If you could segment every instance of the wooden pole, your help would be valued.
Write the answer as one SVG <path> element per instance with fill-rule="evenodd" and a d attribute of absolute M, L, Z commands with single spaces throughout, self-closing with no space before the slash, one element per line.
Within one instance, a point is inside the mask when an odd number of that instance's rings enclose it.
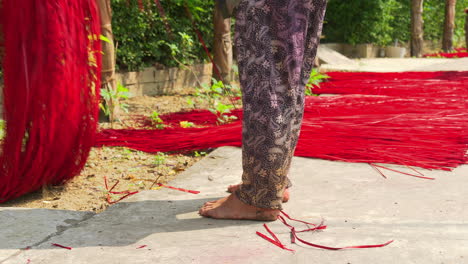
<path fill-rule="evenodd" d="M 417 57 L 421 57 L 422 55 L 424 45 L 423 40 L 423 23 L 424 25 L 423 16 L 423 0 L 412 0 L 411 21 L 412 34 L 411 43 L 411 56 Z"/>
<path fill-rule="evenodd" d="M 466 46 L 465 46 L 468 50 L 468 8 L 466 8 L 465 11 L 466 16 L 465 27 L 465 36 Z"/>

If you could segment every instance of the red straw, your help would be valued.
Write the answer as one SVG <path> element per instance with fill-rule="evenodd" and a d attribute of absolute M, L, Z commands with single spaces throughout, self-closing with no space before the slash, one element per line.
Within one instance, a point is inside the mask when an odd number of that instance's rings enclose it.
<path fill-rule="evenodd" d="M 63 248 L 68 250 L 72 250 L 72 248 L 70 247 L 64 246 L 59 244 L 53 243 L 52 244 L 52 245 L 58 247 Z"/>
<path fill-rule="evenodd" d="M 201 192 L 199 191 L 189 190 L 187 189 L 179 188 L 166 185 L 160 184 L 162 183 L 157 183 L 158 186 L 171 189 L 179 191 L 184 192 L 195 194 L 199 194 Z"/>
<path fill-rule="evenodd" d="M 372 166 L 380 168 L 389 170 L 395 172 L 410 176 L 424 179 L 435 180 L 435 178 L 428 177 L 416 175 L 400 171 L 396 170 L 386 167 L 374 164 L 372 164 Z"/>
<path fill-rule="evenodd" d="M 315 244 L 309 242 L 302 239 L 298 237 L 297 233 L 304 232 L 314 231 L 324 229 L 327 227 L 323 225 L 323 219 L 321 224 L 317 225 L 312 223 L 292 218 L 287 214 L 281 210 L 281 214 L 285 216 L 287 219 L 298 222 L 308 225 L 312 225 L 315 227 L 309 229 L 300 231 L 296 231 L 295 227 L 291 226 L 283 216 L 278 216 L 278 218 L 284 225 L 290 229 L 291 235 L 291 243 L 296 243 L 296 240 L 306 245 L 318 248 L 329 250 L 355 249 L 374 248 L 383 247 L 393 242 L 393 240 L 387 242 L 383 244 L 369 245 L 348 246 L 344 247 L 332 247 Z M 269 232 L 273 239 L 268 237 L 262 233 L 258 232 L 256 234 L 260 236 L 271 243 L 285 250 L 294 251 L 294 250 L 289 249 L 281 243 L 277 236 L 270 230 L 266 224 L 264 224 L 265 229 Z"/>
<path fill-rule="evenodd" d="M 130 190 L 117 192 L 111 191 L 118 185 L 119 181 L 119 179 L 109 190 L 108 185 L 108 181 L 106 176 L 104 176 L 104 180 L 106 189 L 108 193 L 107 192 L 106 201 L 110 204 L 114 204 L 130 196 L 138 193 L 138 191 L 131 192 Z M 112 201 L 111 198 L 110 194 L 126 194 L 118 199 L 119 200 Z"/>

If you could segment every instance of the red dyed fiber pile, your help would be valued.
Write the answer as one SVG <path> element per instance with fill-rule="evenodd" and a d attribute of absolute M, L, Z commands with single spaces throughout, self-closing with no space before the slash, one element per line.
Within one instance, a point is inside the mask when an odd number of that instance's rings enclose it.
<path fill-rule="evenodd" d="M 440 71 L 442 72 L 406 72 L 388 73 L 352 72 L 333 72 L 327 73 L 331 78 L 326 82 L 322 82 L 319 87 L 314 87 L 313 92 L 316 94 L 358 94 L 387 95 L 407 97 L 409 96 L 424 97 L 458 97 L 466 95 L 468 84 L 468 72 Z"/>
<path fill-rule="evenodd" d="M 100 24 L 94 0 L 2 0 L 1 20 L 3 25 L 5 50 L 4 67 L 4 118 L 6 122 L 6 132 L 0 157 L 0 203 L 38 189 L 45 184 L 58 184 L 70 179 L 81 171 L 87 159 L 89 152 L 95 141 L 100 83 Z"/>
<path fill-rule="evenodd" d="M 451 169 L 467 162 L 468 136 L 467 126 L 468 122 L 466 73 L 449 72 L 448 73 L 332 73 L 330 81 L 325 85 L 336 88 L 356 78 L 353 88 L 346 87 L 340 90 L 351 94 L 328 97 L 307 97 L 304 121 L 301 135 L 296 152 L 296 156 L 311 157 L 352 162 L 381 163 L 391 163 L 408 165 L 431 169 Z M 185 151 L 224 146 L 241 146 L 241 121 L 215 127 L 215 116 L 207 111 L 184 112 L 161 117 L 174 127 L 161 130 L 106 130 L 101 132 L 97 142 L 97 146 L 123 146 L 147 152 Z M 181 121 L 188 121 L 207 126 L 202 128 L 181 128 L 176 125 Z M 441 91 L 450 90 L 440 97 L 436 92 L 428 93 L 426 89 L 418 88 L 436 86 Z M 387 82 L 387 86 L 376 89 L 382 82 Z M 241 118 L 241 110 L 233 113 Z M 352 93 L 364 93 L 368 91 L 369 95 Z M 381 95 L 371 95 L 377 91 Z M 434 76 L 439 76 L 434 83 Z"/>
<path fill-rule="evenodd" d="M 440 52 L 436 53 L 428 54 L 423 55 L 423 57 L 432 58 L 461 58 L 468 57 L 468 52 L 466 48 L 456 48 L 454 52 L 450 52 L 448 53 L 444 52 Z"/>

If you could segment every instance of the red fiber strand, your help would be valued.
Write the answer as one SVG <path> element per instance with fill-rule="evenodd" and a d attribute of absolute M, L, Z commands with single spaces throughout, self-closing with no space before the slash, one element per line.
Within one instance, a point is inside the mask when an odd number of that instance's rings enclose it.
<path fill-rule="evenodd" d="M 276 245 L 276 246 L 288 251 L 294 252 L 296 250 L 294 250 L 287 248 L 269 228 L 265 223 L 263 226 L 267 231 L 273 238 L 273 239 L 257 231 L 256 234 L 261 237 L 273 244 Z"/>
<path fill-rule="evenodd" d="M 331 73 L 332 77 L 324 89 L 328 93 L 327 86 L 348 94 L 333 96 L 308 97 L 306 101 L 303 124 L 295 156 L 310 157 L 350 162 L 373 163 L 388 163 L 432 169 L 448 170 L 467 163 L 468 137 L 468 108 L 467 104 L 468 88 L 468 72 L 428 72 L 416 73 Z M 160 117 L 171 126 L 163 130 L 146 129 L 136 130 L 102 130 L 96 146 L 123 146 L 146 152 L 179 152 L 228 146 L 241 147 L 241 129 L 242 110 L 236 110 L 231 113 L 240 120 L 224 125 L 216 126 L 216 116 L 208 111 L 197 111 L 171 114 Z M 430 87 L 426 84 L 433 82 L 431 78 L 438 78 L 437 89 L 443 97 L 416 87 Z M 189 121 L 204 127 L 186 129 L 176 125 L 181 121 Z M 391 86 L 380 91 L 381 95 L 373 94 L 376 90 L 375 86 L 392 80 Z M 354 79 L 362 81 L 369 90 L 363 89 L 357 81 L 353 86 L 345 86 Z M 411 88 L 404 88 L 406 82 L 402 78 L 411 79 Z M 336 83 L 345 88 L 334 88 Z M 393 90 L 401 90 L 397 96 Z"/>
<path fill-rule="evenodd" d="M 79 174 L 87 159 L 90 149 L 95 144 L 99 96 L 101 59 L 100 42 L 100 23 L 95 0 L 78 0 L 74 1 L 62 0 L 24 0 L 20 3 L 15 0 L 2 0 L 2 7 L 0 17 L 4 36 L 5 54 L 3 63 L 4 75 L 3 97 L 4 101 L 4 114 L 3 118 L 6 122 L 6 133 L 0 153 L 0 203 L 41 188 L 44 184 L 60 184 Z"/>
<path fill-rule="evenodd" d="M 287 218 L 291 220 L 306 224 L 315 226 L 316 227 L 308 230 L 296 231 L 295 227 L 289 224 L 284 217 L 280 215 L 278 218 L 284 225 L 290 229 L 291 237 L 291 243 L 296 243 L 296 240 L 306 245 L 318 248 L 329 250 L 355 249 L 374 248 L 383 247 L 393 242 L 393 240 L 387 242 L 383 244 L 371 245 L 345 246 L 347 247 L 332 247 L 315 244 L 309 242 L 302 239 L 298 237 L 297 233 L 317 230 L 326 228 L 326 226 L 323 226 L 323 222 L 318 225 L 307 222 L 300 220 L 294 219 L 289 216 L 285 212 L 281 211 L 282 214 Z M 281 244 L 274 233 L 267 229 L 273 237 L 278 244 Z M 271 239 L 267 240 L 273 243 Z M 276 245 L 280 247 L 280 245 Z"/>
<path fill-rule="evenodd" d="M 408 173 L 393 169 L 387 167 L 374 164 L 371 164 L 375 167 L 376 167 L 388 170 L 399 173 L 410 176 L 424 179 L 435 180 L 435 178 L 428 177 L 417 175 L 412 174 Z"/>
<path fill-rule="evenodd" d="M 158 9 L 158 11 L 164 23 L 166 30 L 166 32 L 172 40 L 173 37 L 172 30 L 169 23 L 163 7 L 159 0 L 154 0 L 156 5 Z"/>
<path fill-rule="evenodd" d="M 360 72 L 332 72 L 326 73 L 331 77 L 326 81 L 321 83 L 320 86 L 312 88 L 315 94 L 322 94 L 326 93 L 333 94 L 358 94 L 389 95 L 405 97 L 409 96 L 426 97 L 457 97 L 464 94 L 466 95 L 468 84 L 468 72 L 443 71 L 441 72 L 400 72 L 382 73 Z"/>
<path fill-rule="evenodd" d="M 199 191 L 189 190 L 187 189 L 179 188 L 166 185 L 160 184 L 162 183 L 157 183 L 158 186 L 171 189 L 179 191 L 184 192 L 195 194 L 199 194 L 201 192 Z"/>
<path fill-rule="evenodd" d="M 427 54 L 423 55 L 423 57 L 432 58 L 461 58 L 468 57 L 468 52 L 466 48 L 456 48 L 454 52 L 442 52 Z"/>
<path fill-rule="evenodd" d="M 104 176 L 104 180 L 105 186 L 107 191 L 106 200 L 109 204 L 114 204 L 132 195 L 139 193 L 138 191 L 130 192 L 132 191 L 124 191 L 116 192 L 112 190 L 118 185 L 119 181 L 119 179 L 109 190 L 108 185 L 108 181 L 106 176 Z M 116 200 L 112 201 L 110 193 L 111 194 L 123 194 L 125 195 L 121 197 Z"/>
<path fill-rule="evenodd" d="M 138 0 L 138 6 L 141 11 L 145 10 L 144 9 L 143 0 Z"/>
<path fill-rule="evenodd" d="M 377 167 L 373 165 L 375 164 L 370 163 L 368 164 L 377 171 L 383 178 L 387 179 L 387 176 Z"/>
<path fill-rule="evenodd" d="M 69 250 L 73 250 L 72 249 L 71 247 L 64 246 L 59 244 L 53 243 L 52 244 L 52 245 L 58 247 Z"/>

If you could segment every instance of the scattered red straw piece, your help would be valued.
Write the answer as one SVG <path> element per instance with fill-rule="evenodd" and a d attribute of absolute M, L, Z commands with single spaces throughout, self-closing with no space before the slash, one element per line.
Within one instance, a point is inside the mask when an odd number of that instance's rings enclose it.
<path fill-rule="evenodd" d="M 104 176 L 104 181 L 106 189 L 108 193 L 107 194 L 106 201 L 110 204 L 114 204 L 128 197 L 137 193 L 139 192 L 137 191 L 131 192 L 130 190 L 117 192 L 111 191 L 118 185 L 119 181 L 119 179 L 109 190 L 108 185 L 108 181 L 106 176 Z M 111 199 L 110 194 L 125 194 L 125 195 L 117 200 L 113 201 Z"/>
<path fill-rule="evenodd" d="M 261 237 L 273 244 L 285 250 L 293 252 L 296 251 L 288 248 L 283 244 L 281 242 L 278 238 L 269 228 L 265 223 L 264 225 L 264 227 L 270 234 L 274 239 L 270 238 L 267 236 L 257 231 L 256 234 Z"/>
<path fill-rule="evenodd" d="M 302 239 L 298 237 L 297 233 L 304 232 L 314 231 L 324 229 L 327 227 L 323 225 L 323 220 L 319 225 L 296 219 L 292 218 L 287 214 L 281 210 L 281 215 L 277 217 L 284 225 L 290 229 L 291 239 L 291 243 L 295 244 L 296 240 L 306 245 L 318 248 L 329 250 L 355 249 L 374 248 L 383 247 L 393 242 L 393 240 L 387 242 L 383 244 L 369 245 L 348 246 L 344 247 L 332 247 L 315 244 L 309 242 Z M 294 252 L 294 250 L 287 248 L 279 239 L 274 233 L 274 232 L 270 230 L 266 224 L 263 225 L 268 232 L 274 238 L 271 238 L 257 231 L 256 234 L 261 237 L 273 244 L 285 250 Z M 302 223 L 308 226 L 313 224 L 314 228 L 310 228 L 305 230 L 300 231 L 296 231 L 295 227 L 289 224 L 284 217 L 290 220 Z"/>
<path fill-rule="evenodd" d="M 323 223 L 323 219 L 322 222 L 320 225 L 318 225 L 308 222 L 292 218 L 286 213 L 284 211 L 280 211 L 281 215 L 282 214 L 288 219 L 292 221 L 299 222 L 307 225 L 307 226 L 311 225 L 315 227 L 321 227 Z M 326 227 L 325 225 L 325 228 L 321 228 L 321 229 L 325 229 Z"/>
<path fill-rule="evenodd" d="M 424 174 L 423 174 L 417 170 L 410 166 L 405 165 L 406 167 L 412 170 L 416 173 L 420 175 L 420 176 L 424 176 Z"/>
<path fill-rule="evenodd" d="M 199 191 L 189 190 L 187 189 L 179 188 L 166 185 L 160 184 L 162 183 L 157 183 L 158 186 L 167 188 L 180 191 L 194 194 L 198 194 L 201 192 Z"/>
<path fill-rule="evenodd" d="M 373 165 L 375 164 L 369 163 L 369 165 L 373 168 L 378 172 L 379 172 L 379 173 L 383 178 L 387 179 L 387 177 L 380 169 L 375 166 Z"/>
<path fill-rule="evenodd" d="M 137 248 L 137 249 L 141 249 L 147 247 L 147 245 L 142 245 L 138 247 Z"/>
<path fill-rule="evenodd" d="M 348 246 L 344 247 L 331 247 L 315 244 L 308 242 L 298 237 L 294 227 L 291 229 L 291 233 L 293 237 L 304 244 L 314 247 L 315 247 L 328 250 L 336 250 L 351 249 L 355 249 L 374 248 L 383 247 L 393 242 L 393 240 L 387 242 L 383 244 L 371 245 Z"/>
<path fill-rule="evenodd" d="M 118 200 L 112 201 L 110 197 L 110 194 L 107 195 L 107 202 L 110 204 L 114 204 L 124 199 L 129 197 L 130 196 L 138 193 L 138 191 L 134 191 L 136 192 L 131 192 L 120 198 Z"/>
<path fill-rule="evenodd" d="M 393 169 L 386 167 L 374 164 L 372 164 L 372 166 L 380 168 L 389 170 L 395 172 L 410 176 L 419 178 L 431 180 L 435 180 L 435 178 L 428 177 L 422 176 L 417 175 L 404 172 Z"/>
<path fill-rule="evenodd" d="M 70 247 L 64 246 L 56 243 L 52 243 L 52 245 L 58 247 L 63 248 L 68 250 L 72 250 L 72 248 Z"/>

